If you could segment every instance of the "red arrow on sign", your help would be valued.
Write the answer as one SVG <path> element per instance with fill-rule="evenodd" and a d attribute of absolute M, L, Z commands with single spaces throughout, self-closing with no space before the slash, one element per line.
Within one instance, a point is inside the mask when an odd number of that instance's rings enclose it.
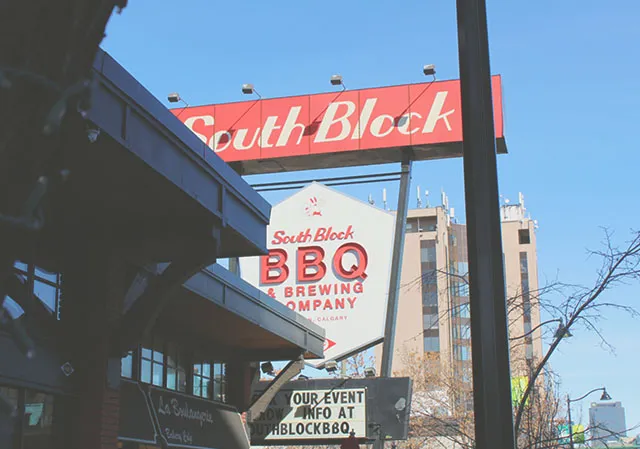
<path fill-rule="evenodd" d="M 324 343 L 324 351 L 326 351 L 336 345 L 336 342 L 333 341 L 327 338 Z"/>

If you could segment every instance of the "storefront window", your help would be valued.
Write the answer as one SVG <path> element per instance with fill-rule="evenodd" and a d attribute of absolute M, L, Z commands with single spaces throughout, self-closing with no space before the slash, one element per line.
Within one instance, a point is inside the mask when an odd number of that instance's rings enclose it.
<path fill-rule="evenodd" d="M 209 398 L 210 387 L 211 381 L 211 366 L 208 361 L 204 361 L 199 363 L 195 363 L 193 366 L 193 395 L 205 398 Z"/>
<path fill-rule="evenodd" d="M 225 402 L 226 385 L 225 380 L 226 376 L 225 369 L 225 365 L 222 363 L 213 363 L 214 375 L 214 382 L 213 399 L 221 402 Z"/>
<path fill-rule="evenodd" d="M 198 357 L 198 360 L 203 360 L 203 362 L 199 362 L 193 365 L 193 395 L 222 402 L 225 402 L 225 367 L 223 363 L 219 362 L 210 362 Z"/>
<path fill-rule="evenodd" d="M 121 377 L 136 380 L 159 387 L 208 399 L 225 402 L 226 394 L 225 363 L 214 361 L 202 354 L 192 354 L 176 343 L 163 340 L 156 337 L 141 345 L 138 350 L 129 352 L 121 361 Z"/>
<path fill-rule="evenodd" d="M 5 402 L 17 410 L 19 418 L 12 420 L 8 419 L 0 420 L 0 447 L 10 449 L 49 449 L 54 447 L 54 395 L 27 389 L 19 389 L 7 387 L 0 387 L 0 391 Z"/>
<path fill-rule="evenodd" d="M 145 383 L 150 383 L 156 386 L 164 387 L 164 353 L 162 341 L 156 337 L 151 345 L 147 344 L 142 346 L 141 355 L 140 380 Z"/>
<path fill-rule="evenodd" d="M 133 351 L 130 351 L 126 356 L 122 358 L 121 365 L 121 376 L 125 378 L 129 378 L 129 379 L 133 378 Z"/>
<path fill-rule="evenodd" d="M 176 390 L 180 392 L 186 392 L 187 388 L 187 375 L 185 361 L 186 358 L 184 354 L 176 344 L 168 344 L 167 365 L 167 389 Z"/>
<path fill-rule="evenodd" d="M 27 390 L 25 393 L 25 397 L 22 446 L 25 449 L 47 449 L 53 447 L 52 441 L 53 431 L 53 415 L 54 401 L 53 396 L 43 393 Z"/>

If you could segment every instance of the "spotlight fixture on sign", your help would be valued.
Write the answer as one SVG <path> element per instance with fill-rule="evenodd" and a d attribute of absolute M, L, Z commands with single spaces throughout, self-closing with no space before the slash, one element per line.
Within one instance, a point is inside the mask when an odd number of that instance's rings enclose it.
<path fill-rule="evenodd" d="M 189 105 L 177 92 L 172 92 L 174 93 L 170 93 L 167 97 L 167 100 L 171 103 L 176 103 L 181 102 L 185 105 L 182 109 L 175 117 L 179 117 Z"/>
<path fill-rule="evenodd" d="M 333 373 L 337 371 L 338 366 L 336 361 L 332 360 L 325 362 L 325 368 L 328 373 Z"/>
<path fill-rule="evenodd" d="M 344 85 L 342 76 L 338 74 L 333 74 L 330 79 L 330 83 L 335 86 L 342 86 L 344 92 L 345 89 L 346 91 L 346 86 Z"/>
<path fill-rule="evenodd" d="M 364 369 L 364 373 L 365 377 L 370 378 L 374 377 L 376 376 L 376 372 L 375 368 L 371 367 L 368 367 Z"/>
<path fill-rule="evenodd" d="M 433 79 L 435 82 L 436 78 L 435 72 L 436 73 L 434 64 L 428 64 L 423 67 L 423 72 L 425 76 L 433 76 Z"/>
<path fill-rule="evenodd" d="M 253 85 L 254 84 L 243 84 L 242 87 L 242 93 L 246 95 L 255 94 L 259 97 L 257 98 L 262 98 L 260 94 L 256 91 Z"/>
<path fill-rule="evenodd" d="M 273 375 L 274 371 L 274 368 L 272 363 L 270 362 L 265 362 L 261 364 L 261 369 L 262 373 L 270 375 Z"/>

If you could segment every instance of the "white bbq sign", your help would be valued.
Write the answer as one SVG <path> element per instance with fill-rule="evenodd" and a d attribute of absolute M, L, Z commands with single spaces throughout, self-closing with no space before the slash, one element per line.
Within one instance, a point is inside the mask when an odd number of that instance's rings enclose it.
<path fill-rule="evenodd" d="M 317 440 L 344 439 L 353 431 L 358 438 L 366 438 L 366 388 L 357 388 L 356 389 L 312 390 L 283 390 L 276 395 L 266 410 L 255 420 L 249 424 L 252 444 L 274 440 Z"/>
<path fill-rule="evenodd" d="M 268 256 L 243 258 L 239 261 L 242 277 L 278 301 L 326 329 L 325 359 L 309 361 L 312 366 L 322 367 L 327 360 L 337 360 L 377 343 L 383 339 L 387 303 L 395 220 L 395 215 L 315 182 L 273 207 L 267 233 Z"/>

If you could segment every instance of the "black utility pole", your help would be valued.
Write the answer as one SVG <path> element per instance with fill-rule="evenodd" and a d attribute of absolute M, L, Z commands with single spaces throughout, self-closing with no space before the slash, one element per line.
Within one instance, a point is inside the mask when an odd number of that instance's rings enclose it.
<path fill-rule="evenodd" d="M 507 324 L 497 173 L 496 149 L 488 42 L 486 7 L 485 0 L 457 0 L 457 16 L 463 131 L 465 192 L 469 261 L 472 350 L 476 449 L 513 449 L 515 445 L 512 413 Z"/>

